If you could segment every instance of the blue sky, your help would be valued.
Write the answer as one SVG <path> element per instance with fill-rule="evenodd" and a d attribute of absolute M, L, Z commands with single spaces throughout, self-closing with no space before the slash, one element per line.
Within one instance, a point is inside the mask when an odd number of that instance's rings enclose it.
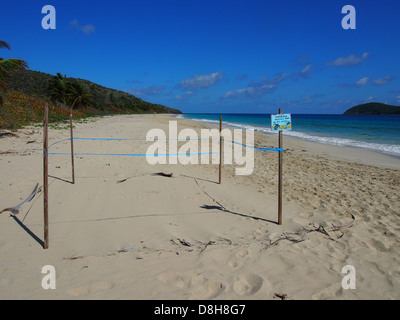
<path fill-rule="evenodd" d="M 0 53 L 3 58 L 16 57 L 26 60 L 31 70 L 55 74 L 59 72 L 70 77 L 86 79 L 107 87 L 125 91 L 148 101 L 179 109 L 184 112 L 247 113 L 275 113 L 279 107 L 289 113 L 340 113 L 357 104 L 373 101 L 400 105 L 400 1 L 396 0 L 323 0 L 286 0 L 274 1 L 262 0 L 230 1 L 216 0 L 144 0 L 138 1 L 76 0 L 23 0 L 13 1 L 3 0 L 0 13 L 0 39 L 10 43 L 11 51 L 3 49 Z M 356 10 L 356 29 L 342 29 L 342 7 L 346 5 L 353 5 Z M 46 15 L 41 13 L 44 5 L 52 5 L 56 10 L 56 30 L 42 29 L 42 20 Z"/>

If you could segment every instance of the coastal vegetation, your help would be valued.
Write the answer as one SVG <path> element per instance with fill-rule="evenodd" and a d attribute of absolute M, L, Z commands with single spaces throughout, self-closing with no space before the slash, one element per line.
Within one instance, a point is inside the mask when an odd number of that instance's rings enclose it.
<path fill-rule="evenodd" d="M 150 103 L 125 92 L 105 87 L 87 80 L 68 77 L 59 73 L 52 75 L 37 71 L 27 70 L 28 65 L 25 61 L 18 59 L 6 59 L 0 58 L 0 129 L 16 129 L 33 123 L 42 121 L 44 106 L 47 102 L 49 106 L 49 122 L 60 122 L 68 120 L 71 108 L 73 109 L 73 119 L 80 119 L 91 116 L 98 116 L 114 114 L 153 113 L 182 113 L 178 110 L 158 104 Z M 10 49 L 9 45 L 4 41 L 0 41 L 0 48 Z"/>
<path fill-rule="evenodd" d="M 6 59 L 0 57 L 0 107 L 3 103 L 4 99 L 3 94 L 8 88 L 6 80 L 10 78 L 13 71 L 14 72 L 15 71 L 24 69 L 28 67 L 28 64 L 23 60 L 14 58 Z M 0 40 L 0 48 L 11 50 L 10 46 L 7 42 Z"/>

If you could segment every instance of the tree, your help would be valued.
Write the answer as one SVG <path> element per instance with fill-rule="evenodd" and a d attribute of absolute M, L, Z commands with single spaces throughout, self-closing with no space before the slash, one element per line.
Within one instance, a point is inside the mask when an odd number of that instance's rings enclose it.
<path fill-rule="evenodd" d="M 86 89 L 83 84 L 82 84 L 77 81 L 71 83 L 69 83 L 68 98 L 71 109 L 75 106 L 75 107 L 80 108 L 91 103 L 91 96 L 87 93 Z"/>
<path fill-rule="evenodd" d="M 66 105 L 68 104 L 69 84 L 65 74 L 64 76 L 59 73 L 58 72 L 56 77 L 55 75 L 51 81 L 50 80 L 49 87 L 49 95 L 52 101 L 60 102 Z"/>
<path fill-rule="evenodd" d="M 72 82 L 67 80 L 66 74 L 64 76 L 59 73 L 58 72 L 56 77 L 55 75 L 49 85 L 49 94 L 50 98 L 54 101 L 60 102 L 72 109 L 74 107 L 78 107 L 78 108 L 91 103 L 91 97 L 88 93 L 84 85 L 77 81 Z"/>
<path fill-rule="evenodd" d="M 0 107 L 3 103 L 3 98 L 1 92 L 2 92 L 7 90 L 7 85 L 5 81 L 7 78 L 11 77 L 12 73 L 12 72 L 28 68 L 28 64 L 24 60 L 12 58 L 10 59 L 5 59 L 0 57 Z M 0 48 L 5 48 L 9 50 L 11 49 L 8 43 L 4 41 L 0 40 Z"/>

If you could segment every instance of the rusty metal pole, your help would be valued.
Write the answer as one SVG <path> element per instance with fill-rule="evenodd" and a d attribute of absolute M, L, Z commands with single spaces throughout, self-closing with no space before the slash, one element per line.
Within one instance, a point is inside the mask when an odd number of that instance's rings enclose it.
<path fill-rule="evenodd" d="M 74 155 L 73 138 L 73 110 L 71 106 L 70 113 L 70 131 L 71 155 L 72 173 L 72 184 L 75 184 L 75 180 L 74 163 Z"/>
<path fill-rule="evenodd" d="M 283 150 L 279 151 L 278 176 L 278 225 L 282 225 L 282 176 L 283 158 Z M 279 148 L 283 148 L 283 143 L 283 138 L 282 131 L 279 131 Z M 279 108 L 279 114 L 283 113 L 281 108 Z"/>
<path fill-rule="evenodd" d="M 220 124 L 219 128 L 220 144 L 220 150 L 219 167 L 219 184 L 221 184 L 222 172 L 222 138 L 221 134 L 222 128 L 222 115 L 220 115 Z"/>
<path fill-rule="evenodd" d="M 49 247 L 49 238 L 48 215 L 48 106 L 49 105 L 45 104 L 44 109 L 44 122 L 43 145 L 43 177 L 44 209 L 44 240 L 43 244 L 45 250 Z"/>

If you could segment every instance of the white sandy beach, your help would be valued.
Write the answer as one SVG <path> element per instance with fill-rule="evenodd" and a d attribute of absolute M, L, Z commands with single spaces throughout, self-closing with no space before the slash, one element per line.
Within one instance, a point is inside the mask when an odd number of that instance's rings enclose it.
<path fill-rule="evenodd" d="M 0 299 L 277 299 L 274 294 L 287 294 L 287 299 L 400 299 L 400 160 L 370 151 L 325 145 L 284 137 L 283 225 L 277 225 L 277 152 L 255 152 L 255 169 L 251 176 L 235 176 L 235 165 L 223 165 L 222 184 L 218 184 L 218 165 L 149 165 L 145 157 L 119 156 L 75 156 L 75 184 L 71 184 L 70 155 L 49 155 L 49 249 L 43 250 L 43 194 L 39 193 L 31 202 L 24 204 L 16 218 L 5 212 L 0 215 Z M 43 184 L 43 136 L 41 128 L 29 127 L 15 132 L 16 136 L 6 135 L 0 137 L 0 210 L 17 205 L 29 195 L 36 183 Z M 169 115 L 127 115 L 100 118 L 88 123 L 76 124 L 73 136 L 83 138 L 108 138 L 145 139 L 148 130 L 159 127 L 168 133 Z M 138 140 L 110 141 L 74 140 L 75 153 L 145 153 L 150 143 Z M 56 271 L 56 290 L 44 290 L 41 285 L 44 265 L 53 265 Z M 356 289 L 342 289 L 342 267 L 352 264 L 356 271 Z M 270 148 L 277 147 L 277 136 L 256 133 L 255 145 Z M 49 144 L 68 138 L 70 131 L 50 129 Z M 212 125 L 178 119 L 178 128 L 194 128 L 198 130 Z M 70 152 L 69 140 L 50 147 L 52 152 Z M 153 174 L 158 172 L 173 173 L 171 178 Z M 289 241 L 285 236 L 303 241 Z M 351 223 L 351 227 L 334 228 Z"/>

